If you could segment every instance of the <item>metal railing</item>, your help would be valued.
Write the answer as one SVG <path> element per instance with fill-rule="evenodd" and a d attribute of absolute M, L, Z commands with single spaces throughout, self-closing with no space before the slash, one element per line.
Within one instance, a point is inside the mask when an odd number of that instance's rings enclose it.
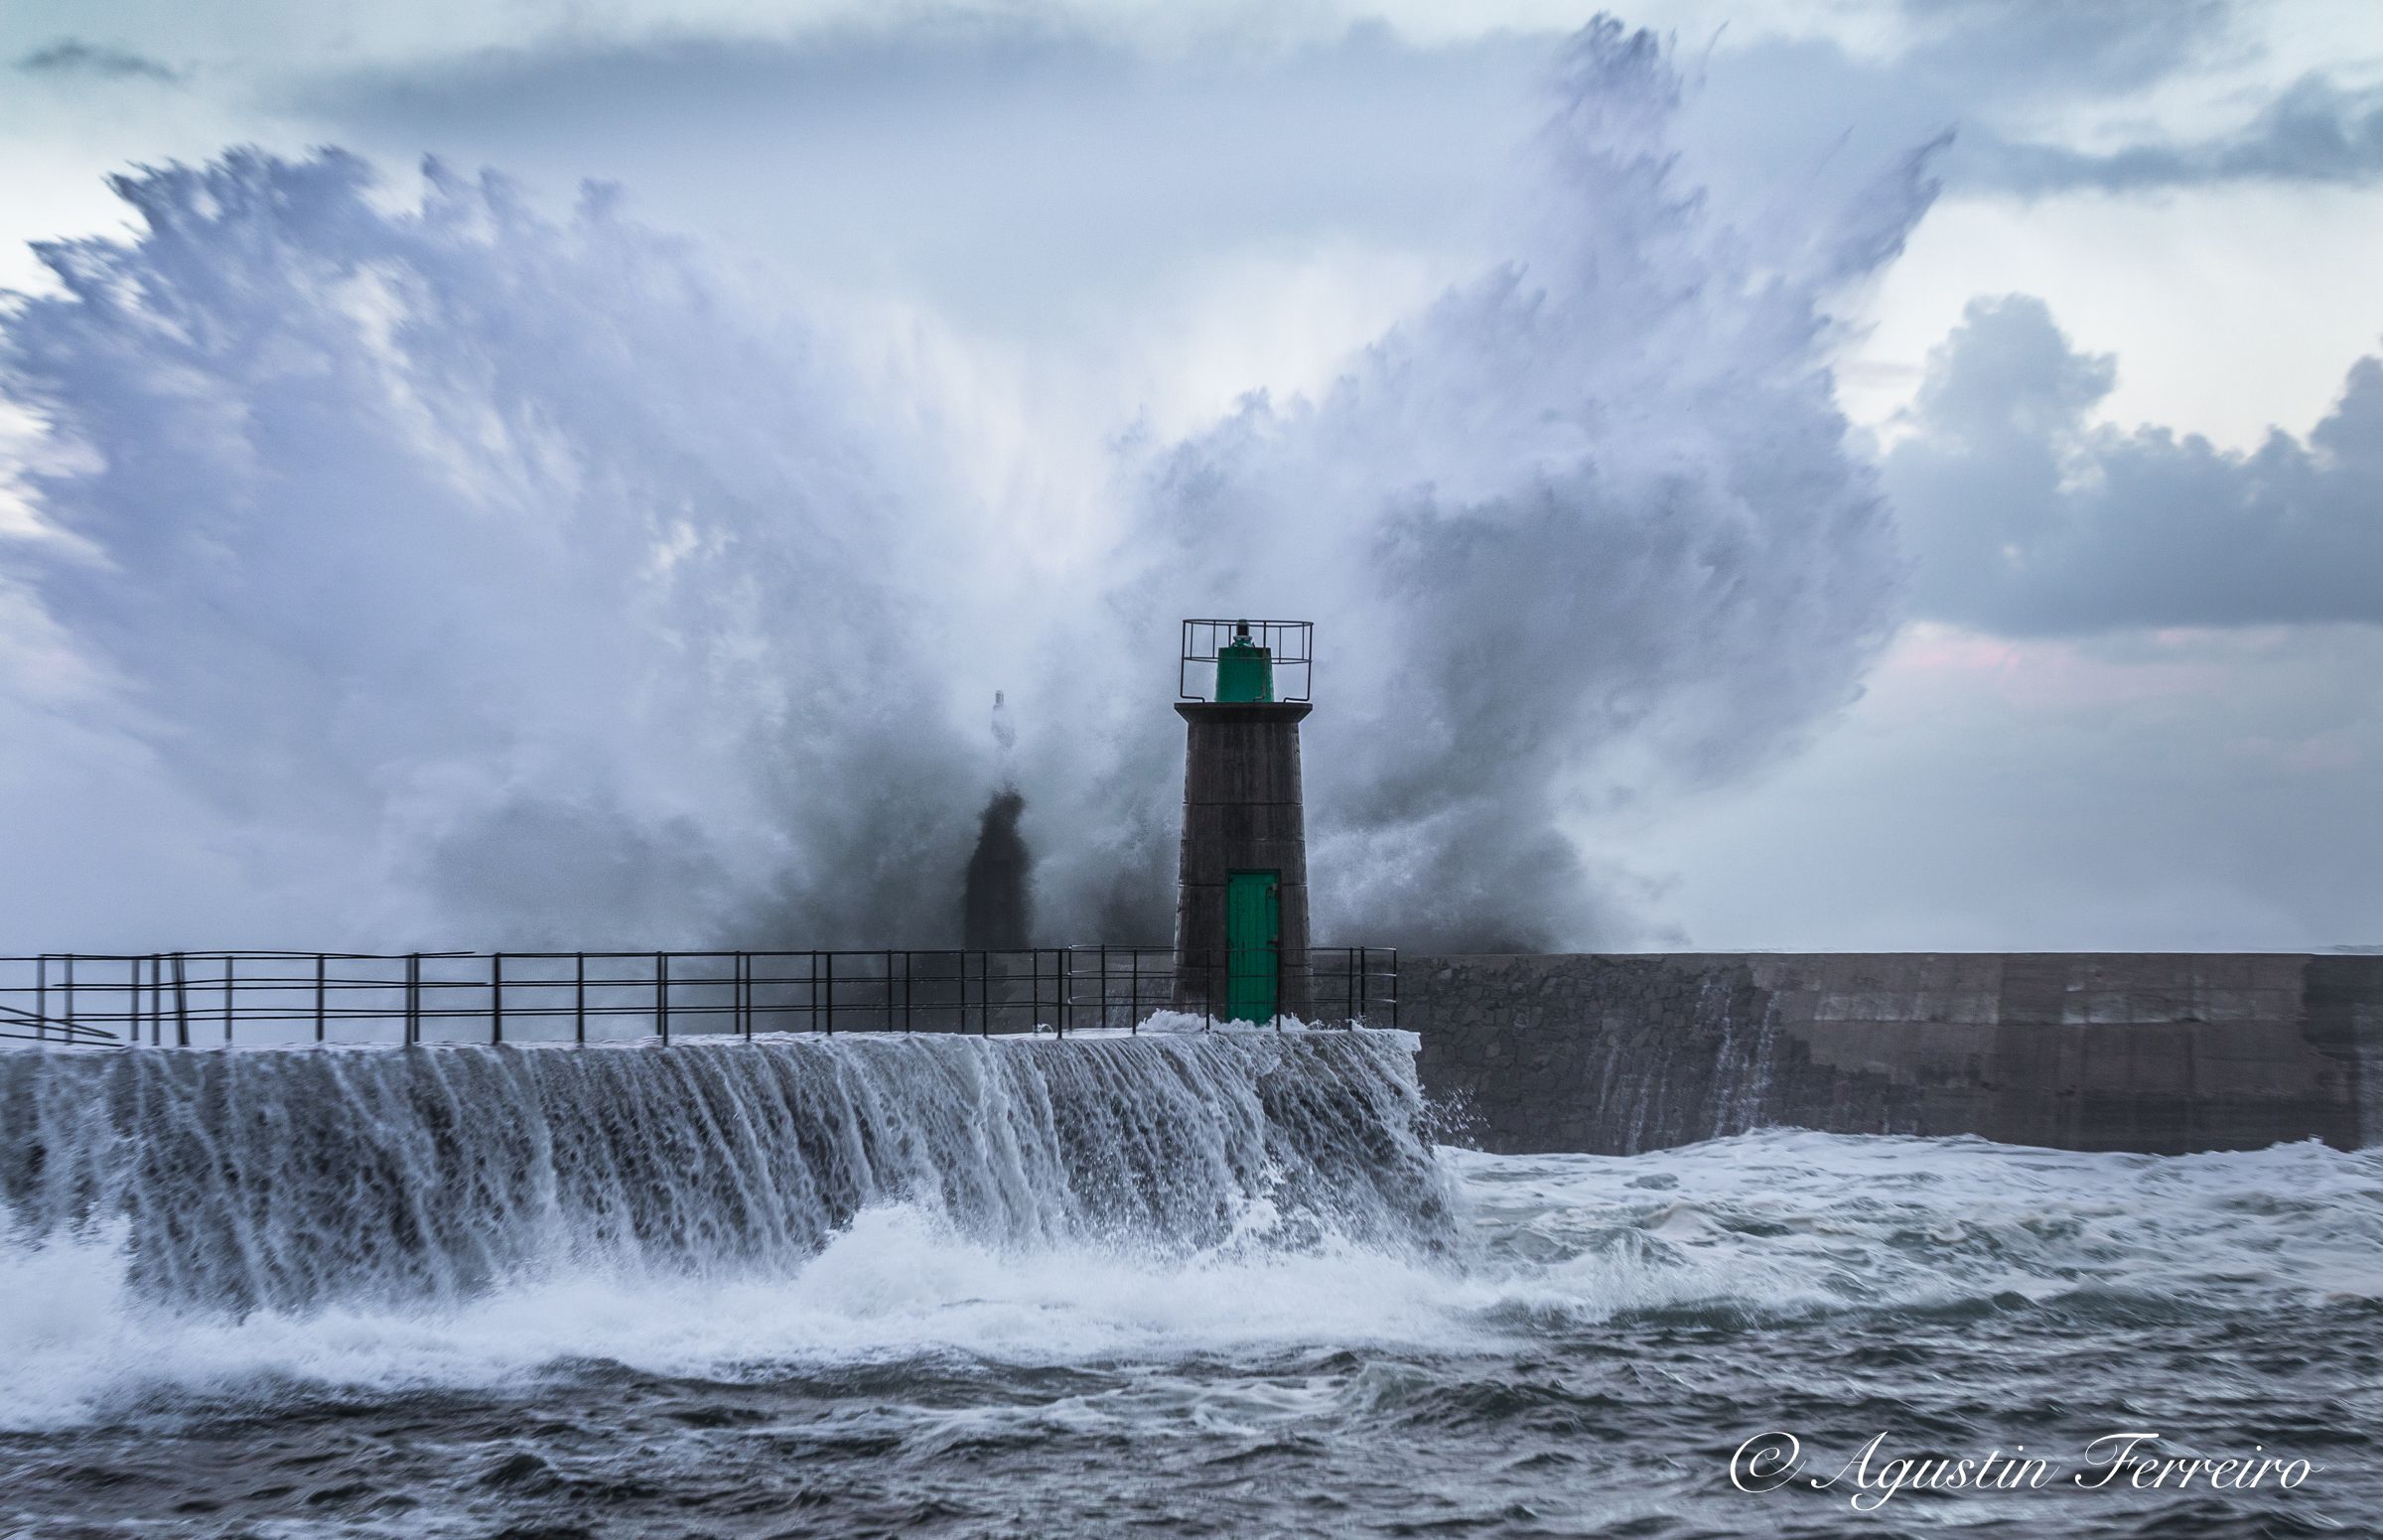
<path fill-rule="evenodd" d="M 1179 699 L 1190 701 L 1214 700 L 1216 691 L 1194 689 L 1193 668 L 1211 670 L 1225 647 L 1237 640 L 1264 648 L 1277 694 L 1271 698 L 1281 702 L 1309 702 L 1312 697 L 1314 660 L 1313 622 L 1297 621 L 1186 619 L 1182 624 L 1182 642 L 1179 666 Z M 1213 678 L 1203 671 L 1201 679 Z"/>
<path fill-rule="evenodd" d="M 1175 953 L 1167 946 L 1083 946 L 1006 950 L 446 952 L 391 954 L 230 951 L 0 957 L 0 1037 L 63 1045 L 184 1047 L 209 1044 L 591 1042 L 629 1038 L 798 1032 L 1065 1033 L 1093 1028 L 1136 1030 L 1174 997 Z M 1301 1017 L 1319 1025 L 1398 1025 L 1398 960 L 1395 948 L 1311 948 L 1301 977 L 1275 979 L 1274 1000 L 1302 1002 Z"/>

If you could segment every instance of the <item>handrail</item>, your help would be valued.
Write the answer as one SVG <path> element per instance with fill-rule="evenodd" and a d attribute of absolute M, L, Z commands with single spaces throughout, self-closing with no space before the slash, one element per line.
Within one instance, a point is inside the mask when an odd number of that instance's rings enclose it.
<path fill-rule="evenodd" d="M 0 1038 L 88 1047 L 189 1047 L 195 1038 L 228 1044 L 560 1042 L 795 1032 L 1068 1032 L 1096 1028 L 1133 1031 L 1176 999 L 1176 953 L 1170 945 L 1111 945 L 1003 949 L 444 951 L 389 953 L 241 950 L 0 956 Z M 1228 971 L 1273 968 L 1274 1026 L 1289 1016 L 1329 1025 L 1398 1025 L 1398 957 L 1395 948 L 1312 947 L 1303 955 L 1228 958 Z"/>
<path fill-rule="evenodd" d="M 112 1046 L 120 1042 L 118 1036 L 99 1028 L 70 1020 L 45 1016 L 0 1002 L 0 1039 L 32 1041 L 52 1041 L 52 1034 L 58 1035 L 58 1041 Z"/>

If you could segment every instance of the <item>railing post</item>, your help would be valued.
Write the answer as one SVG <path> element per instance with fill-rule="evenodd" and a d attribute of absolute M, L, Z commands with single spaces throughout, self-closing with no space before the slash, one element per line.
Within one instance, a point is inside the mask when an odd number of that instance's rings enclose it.
<path fill-rule="evenodd" d="M 824 954 L 825 962 L 825 1034 L 832 1037 L 835 1006 L 835 952 L 831 950 Z"/>
<path fill-rule="evenodd" d="M 1392 1029 L 1396 1030 L 1399 1025 L 1400 998 L 1402 994 L 1399 957 L 1397 948 L 1390 948 L 1391 1020 Z"/>
<path fill-rule="evenodd" d="M 914 1031 L 914 969 L 915 953 L 906 949 L 902 954 L 904 963 L 903 1012 L 904 1031 L 906 1035 Z"/>
<path fill-rule="evenodd" d="M 979 981 L 980 1037 L 990 1037 L 991 1010 L 989 951 L 979 951 Z"/>
<path fill-rule="evenodd" d="M 586 955 L 583 951 L 575 955 L 575 1044 L 584 1046 L 586 1039 L 586 980 L 585 975 Z"/>
<path fill-rule="evenodd" d="M 314 1032 L 315 1041 L 320 1044 L 326 1040 L 327 997 L 327 956 L 318 952 L 315 959 L 315 1009 Z"/>
<path fill-rule="evenodd" d="M 151 954 L 150 961 L 151 987 L 150 1034 L 152 1048 L 162 1046 L 163 995 L 162 967 L 163 961 L 162 954 Z"/>
<path fill-rule="evenodd" d="M 491 955 L 491 1046 L 501 1045 L 503 1028 L 502 969 L 502 952 L 498 951 Z"/>
<path fill-rule="evenodd" d="M 65 955 L 64 996 L 63 1019 L 66 1025 L 68 1038 L 70 1042 L 74 1036 L 75 1018 L 75 984 L 74 955 L 70 953 Z"/>
<path fill-rule="evenodd" d="M 656 1022 L 660 1041 L 666 1047 L 669 1042 L 668 997 L 668 953 L 658 951 L 655 955 L 656 979 Z"/>
<path fill-rule="evenodd" d="M 1355 950 L 1354 975 L 1353 979 L 1355 1004 L 1352 1021 L 1361 1023 L 1364 1017 L 1366 1001 L 1366 965 L 1368 961 L 1367 948 L 1360 947 Z"/>
<path fill-rule="evenodd" d="M 1098 973 L 1098 993 L 1099 997 L 1098 1012 L 1099 1026 L 1108 1027 L 1109 982 L 1108 949 L 1107 943 L 1102 943 L 1099 948 Z"/>
<path fill-rule="evenodd" d="M 177 1046 L 184 1049 L 190 1047 L 186 955 L 178 951 L 174 956 L 175 982 L 175 1012 L 177 1027 Z"/>
<path fill-rule="evenodd" d="M 45 953 L 37 957 L 37 970 L 36 1041 L 47 1041 L 47 1019 L 48 969 L 49 955 Z"/>
<path fill-rule="evenodd" d="M 236 989 L 235 960 L 231 954 L 227 953 L 224 960 L 224 997 L 222 1011 L 223 1042 L 228 1046 L 233 1040 L 234 999 Z"/>
<path fill-rule="evenodd" d="M 420 953 L 409 953 L 407 957 L 405 992 L 405 1006 L 404 1045 L 408 1047 L 418 1046 L 420 1029 Z"/>
<path fill-rule="evenodd" d="M 141 1019 L 140 998 L 140 957 L 127 956 L 128 978 L 124 1024 L 124 1047 L 136 1047 L 139 1043 Z"/>
<path fill-rule="evenodd" d="M 887 949 L 884 954 L 884 1030 L 892 1032 L 894 1024 L 893 950 Z"/>

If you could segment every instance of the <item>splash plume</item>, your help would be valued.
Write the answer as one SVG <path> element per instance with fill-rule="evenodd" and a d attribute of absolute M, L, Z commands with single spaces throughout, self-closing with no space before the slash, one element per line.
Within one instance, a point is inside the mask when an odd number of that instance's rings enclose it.
<path fill-rule="evenodd" d="M 1683 184 L 1666 142 L 1681 84 L 1660 44 L 1600 22 L 1567 55 L 1506 261 L 1391 329 L 1317 398 L 1256 398 L 1187 442 L 1119 451 L 1113 546 L 1068 583 L 1077 603 L 1021 622 L 1028 654 L 1012 694 L 1044 732 L 993 764 L 956 677 L 968 617 L 999 603 L 999 553 L 929 407 L 851 365 L 824 334 L 592 193 L 568 220 L 541 218 L 500 181 L 427 168 L 418 202 L 393 210 L 364 163 L 337 151 L 294 162 L 250 151 L 119 179 L 137 232 L 42 248 L 63 289 L 0 312 L 0 393 L 42 425 L 13 479 L 39 527 L 0 541 L 0 765 L 11 848 L 37 852 L 0 886 L 0 916 L 28 945 L 948 944 L 988 781 L 1024 792 L 1008 834 L 1034 846 L 1037 928 L 1053 938 L 1165 939 L 1181 729 L 1162 703 L 1177 615 L 1313 616 L 1326 646 L 1308 752 L 1319 937 L 1433 945 L 1547 945 L 1627 939 L 1634 926 L 1569 833 L 1583 818 L 1760 766 L 1849 699 L 1892 619 L 1900 561 L 1870 471 L 1849 453 L 1826 367 L 1830 295 L 1887 264 L 1934 192 L 1921 154 L 1847 207 L 1732 228 Z M 70 914 L 107 916 L 115 934 L 44 932 Z"/>
<path fill-rule="evenodd" d="M 66 293 L 17 303 L 0 346 L 0 382 L 49 423 L 45 457 L 20 479 L 54 535 L 10 550 L 51 622 L 95 668 L 79 714 L 155 752 L 204 839 L 227 845 L 259 925 L 307 945 L 434 939 L 831 937 L 845 943 L 941 933 L 950 890 L 914 878 L 966 858 L 974 759 L 943 724 L 937 618 L 915 600 L 962 543 L 955 529 L 924 545 L 926 514 L 955 500 L 937 471 L 816 337 L 733 289 L 680 244 L 619 219 L 593 195 L 566 225 L 542 221 L 494 178 L 468 183 L 430 165 L 419 206 L 393 214 L 374 206 L 368 167 L 336 151 L 299 164 L 237 151 L 207 168 L 151 170 L 115 184 L 144 223 L 136 238 L 59 243 L 42 252 Z M 208 896 L 191 894 L 185 925 L 210 922 Z"/>
<path fill-rule="evenodd" d="M 1830 295 L 1890 262 L 1936 191 L 1923 149 L 1840 209 L 1809 210 L 1806 222 L 1749 229 L 1722 225 L 1680 177 L 1666 140 L 1681 88 L 1663 45 L 1603 21 L 1577 39 L 1558 80 L 1559 106 L 1538 148 L 1539 210 L 1510 262 L 1451 292 L 1377 341 L 1320 399 L 1248 400 L 1230 419 L 1159 456 L 1139 483 L 1128 549 L 1143 559 L 1129 615 L 1278 613 L 1318 619 L 1322 704 L 1306 730 L 1317 934 L 1383 935 L 1417 946 L 1493 950 L 1628 940 L 1638 921 L 1615 908 L 1565 828 L 1600 811 L 1742 774 L 1783 752 L 1845 702 L 1892 627 L 1902 567 L 1872 470 L 1850 453 L 1827 367 Z M 1134 831 L 1145 872 L 1135 891 L 1163 891 L 1167 829 L 1141 796 L 1171 750 L 1163 733 L 1122 754 L 1098 809 L 1053 821 Z M 1165 652 L 1167 641 L 1146 630 L 1123 653 Z"/>

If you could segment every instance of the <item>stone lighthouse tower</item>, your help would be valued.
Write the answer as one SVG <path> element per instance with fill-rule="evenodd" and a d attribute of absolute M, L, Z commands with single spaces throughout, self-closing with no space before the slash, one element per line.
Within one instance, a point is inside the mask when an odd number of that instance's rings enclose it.
<path fill-rule="evenodd" d="M 1177 709 L 1189 726 L 1175 952 L 1175 1007 L 1223 1021 L 1264 1022 L 1306 1014 L 1310 1004 L 1309 911 L 1298 723 L 1310 713 L 1311 622 L 1186 621 Z"/>

